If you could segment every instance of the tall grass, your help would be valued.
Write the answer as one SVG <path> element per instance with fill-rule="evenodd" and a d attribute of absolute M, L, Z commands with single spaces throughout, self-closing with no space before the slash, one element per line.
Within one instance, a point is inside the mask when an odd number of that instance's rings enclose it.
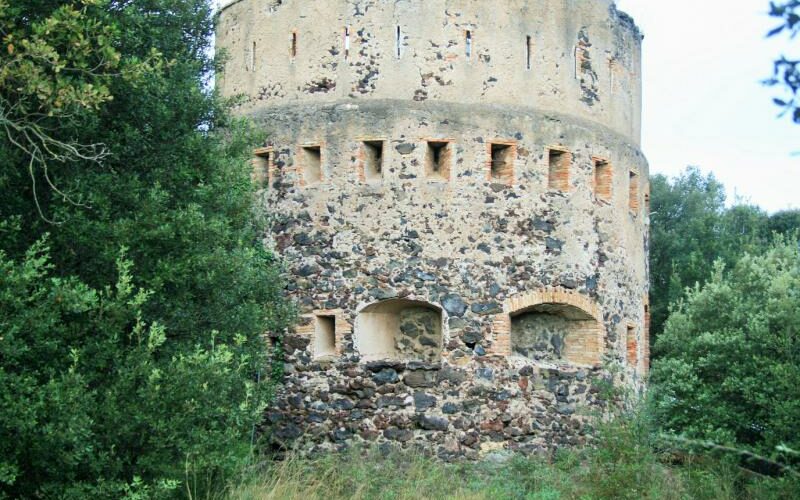
<path fill-rule="evenodd" d="M 282 461 L 269 463 L 229 493 L 230 500 L 276 500 L 291 499 L 314 500 L 356 499 L 406 500 L 429 499 L 535 499 L 540 500 L 583 499 L 758 499 L 793 500 L 800 497 L 800 482 L 790 478 L 768 478 L 747 473 L 732 463 L 706 457 L 686 456 L 677 464 L 671 463 L 676 457 L 655 452 L 647 426 L 637 419 L 622 419 L 598 429 L 594 448 L 561 452 L 550 459 L 517 456 L 503 463 L 487 461 L 471 463 L 447 464 L 411 451 L 387 451 L 376 448 L 308 458 L 294 456 Z"/>

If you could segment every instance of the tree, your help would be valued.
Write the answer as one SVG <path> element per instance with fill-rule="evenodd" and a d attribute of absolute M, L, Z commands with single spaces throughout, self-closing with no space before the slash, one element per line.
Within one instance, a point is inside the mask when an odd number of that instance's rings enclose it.
<path fill-rule="evenodd" d="M 0 497 L 64 496 L 102 498 L 137 493 L 166 496 L 191 476 L 201 489 L 219 485 L 247 459 L 253 430 L 259 419 L 270 385 L 254 383 L 271 371 L 264 333 L 284 331 L 293 313 L 283 297 L 283 280 L 277 259 L 263 247 L 254 210 L 249 161 L 256 135 L 228 114 L 228 107 L 207 86 L 216 62 L 208 57 L 214 18 L 206 0 L 71 1 L 14 0 L 13 7 L 2 3 L 3 37 L 35 39 L 53 50 L 50 61 L 87 59 L 90 66 L 105 57 L 120 61 L 92 72 L 79 72 L 65 84 L 50 62 L 37 69 L 46 89 L 83 88 L 91 96 L 65 107 L 15 90 L 13 79 L 0 80 L 0 95 L 12 105 L 23 102 L 33 114 L 17 114 L 16 123 L 44 124 L 53 137 L 73 145 L 103 145 L 101 157 L 66 156 L 56 168 L 30 170 L 33 154 L 7 134 L 0 137 L 0 263 L 6 271 L 0 278 L 0 400 L 4 401 L 0 429 Z M 71 53 L 70 42 L 58 42 L 64 29 L 45 29 L 51 19 L 63 18 L 90 47 L 81 56 Z M 15 43 L 13 64 L 3 55 L 3 69 L 37 65 L 35 54 Z"/>
<path fill-rule="evenodd" d="M 669 318 L 657 344 L 660 356 L 653 365 L 651 392 L 653 396 L 655 414 L 663 429 L 689 437 L 742 447 L 769 456 L 786 459 L 777 450 L 781 444 L 800 450 L 800 438 L 796 431 L 796 424 L 800 419 L 800 399 L 796 396 L 800 381 L 800 250 L 795 242 L 780 238 L 762 255 L 745 254 L 729 269 L 719 260 L 707 285 L 693 287 Z"/>
<path fill-rule="evenodd" d="M 0 0 L 0 35 L 2 42 L 0 65 L 0 128 L 9 144 L 19 149 L 28 160 L 27 169 L 36 190 L 36 172 L 47 182 L 43 189 L 54 190 L 65 196 L 54 183 L 49 172 L 49 164 L 73 161 L 101 161 L 108 152 L 104 145 L 99 143 L 80 143 L 68 134 L 62 134 L 79 115 L 95 110 L 114 98 L 108 86 L 114 78 L 134 79 L 154 69 L 151 64 L 160 64 L 158 53 L 154 51 L 144 60 L 133 57 L 123 57 L 114 45 L 116 37 L 115 26 L 102 19 L 108 2 L 100 0 L 84 0 L 66 3 L 55 8 L 48 8 L 47 2 L 36 3 L 23 1 L 9 5 L 7 0 Z"/>
<path fill-rule="evenodd" d="M 711 174 L 705 178 L 697 168 L 690 168 L 680 176 L 671 181 L 663 175 L 653 176 L 651 180 L 651 236 L 650 257 L 652 329 L 654 339 L 658 336 L 669 313 L 669 305 L 681 296 L 685 287 L 705 281 L 711 269 L 711 264 L 719 255 L 718 241 L 716 237 L 719 233 L 719 223 L 724 210 L 725 197 L 724 188 Z"/>
<path fill-rule="evenodd" d="M 800 123 L 800 75 L 800 60 L 792 59 L 782 56 L 774 62 L 773 76 L 765 81 L 766 85 L 783 87 L 788 96 L 774 99 L 775 104 L 784 109 L 784 114 L 789 114 L 795 123 Z M 781 2 L 770 2 L 770 16 L 778 18 L 782 21 L 778 26 L 769 32 L 768 36 L 772 37 L 782 33 L 788 33 L 791 39 L 795 38 L 800 31 L 800 15 L 798 11 L 800 7 L 800 0 L 785 0 Z"/>
<path fill-rule="evenodd" d="M 711 276 L 715 260 L 721 259 L 728 266 L 733 265 L 744 253 L 760 254 L 770 245 L 773 232 L 789 236 L 800 229 L 800 218 L 794 210 L 770 215 L 758 207 L 742 204 L 726 207 L 724 186 L 711 175 L 703 176 L 697 168 L 690 168 L 672 180 L 658 174 L 651 179 L 652 204 L 650 260 L 652 328 L 654 338 L 658 337 L 669 314 L 670 306 L 683 297 L 686 288 L 704 284 Z"/>

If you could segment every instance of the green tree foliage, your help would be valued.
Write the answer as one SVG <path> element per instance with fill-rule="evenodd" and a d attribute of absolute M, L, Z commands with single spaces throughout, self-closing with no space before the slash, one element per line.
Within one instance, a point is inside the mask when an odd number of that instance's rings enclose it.
<path fill-rule="evenodd" d="M 800 211 L 779 212 L 771 216 L 756 206 L 739 204 L 726 208 L 725 187 L 710 174 L 705 176 L 696 168 L 689 168 L 673 180 L 659 174 L 651 178 L 652 203 L 650 256 L 652 329 L 654 338 L 658 337 L 669 314 L 669 307 L 682 297 L 686 288 L 705 283 L 711 277 L 715 260 L 720 259 L 728 265 L 735 263 L 745 252 L 760 253 L 769 246 L 774 231 L 788 236 L 800 228 Z"/>
<path fill-rule="evenodd" d="M 800 60 L 792 59 L 782 56 L 774 62 L 773 76 L 764 82 L 768 85 L 781 87 L 786 91 L 787 97 L 773 99 L 776 104 L 784 109 L 784 114 L 789 114 L 795 123 L 800 123 Z M 770 16 L 781 19 L 780 24 L 769 32 L 768 36 L 775 36 L 782 33 L 788 33 L 791 39 L 795 38 L 800 31 L 800 0 L 785 0 L 778 2 L 770 2 Z"/>
<path fill-rule="evenodd" d="M 797 424 L 800 420 L 800 336 L 800 252 L 796 241 L 780 239 L 762 255 L 745 255 L 729 269 L 719 260 L 706 286 L 694 287 L 671 315 L 656 345 L 661 356 L 654 363 L 652 375 L 652 392 L 656 417 L 665 430 L 694 438 L 745 447 L 768 456 L 777 456 L 778 445 L 800 450 L 800 436 L 797 432 Z"/>
<path fill-rule="evenodd" d="M 70 1 L 42 0 L 0 0 L 2 71 L 26 67 L 43 91 L 21 92 L 14 75 L 0 82 L 0 97 L 29 111 L 15 116 L 15 123 L 41 127 L 65 145 L 100 145 L 103 155 L 47 157 L 51 168 L 31 170 L 32 153 L 7 133 L 0 137 L 0 248 L 5 275 L 0 276 L 0 377 L 2 465 L 0 471 L 0 496 L 63 496 L 58 489 L 79 498 L 117 497 L 127 488 L 157 496 L 176 484 L 217 485 L 244 459 L 269 386 L 252 384 L 268 366 L 264 332 L 282 332 L 293 314 L 283 298 L 283 281 L 275 258 L 261 244 L 249 175 L 250 150 L 256 138 L 245 125 L 229 118 L 225 103 L 208 90 L 208 78 L 216 63 L 208 57 L 213 26 L 211 7 L 205 0 Z M 146 294 L 132 291 L 130 268 Z M 51 55 L 43 59 L 32 49 L 34 45 Z M 69 71 L 69 67 L 89 67 L 91 71 Z M 127 283 L 124 294 L 115 283 Z M 47 234 L 47 249 L 40 243 Z"/>
<path fill-rule="evenodd" d="M 115 286 L 96 291 L 74 278 L 53 278 L 46 245 L 35 244 L 21 262 L 14 262 L 0 252 L 0 324 L 4 325 L 0 339 L 0 399 L 0 494 L 13 498 L 82 498 L 119 497 L 127 492 L 148 493 L 155 497 L 178 492 L 188 467 L 189 473 L 201 472 L 203 481 L 224 479 L 235 472 L 247 450 L 250 428 L 262 409 L 263 392 L 252 379 L 251 353 L 244 335 L 231 344 L 217 343 L 213 335 L 191 350 L 168 354 L 166 332 L 160 324 L 144 322 L 142 309 L 150 294 L 133 286 L 129 260 L 118 262 L 119 277 Z"/>

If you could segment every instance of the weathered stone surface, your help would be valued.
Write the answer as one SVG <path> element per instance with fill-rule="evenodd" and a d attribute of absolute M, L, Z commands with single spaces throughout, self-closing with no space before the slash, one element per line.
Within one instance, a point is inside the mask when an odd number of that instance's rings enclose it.
<path fill-rule="evenodd" d="M 301 321 L 288 335 L 271 334 L 286 354 L 285 378 L 265 419 L 278 441 L 300 440 L 303 451 L 344 448 L 348 443 L 366 441 L 424 447 L 446 459 L 501 452 L 499 448 L 546 453 L 558 446 L 584 443 L 589 414 L 603 414 L 621 402 L 602 400 L 607 382 L 639 389 L 646 369 L 647 221 L 648 165 L 640 150 L 641 34 L 610 0 L 588 2 L 523 0 L 437 2 L 375 2 L 371 0 L 275 2 L 237 0 L 221 10 L 216 43 L 232 57 L 218 85 L 223 96 L 245 95 L 236 111 L 253 119 L 269 138 L 254 158 L 254 180 L 263 179 L 258 203 L 270 216 L 264 243 L 279 253 L 291 278 L 285 291 L 297 304 Z M 532 35 L 531 69 L 527 63 L 524 41 Z M 351 25 L 350 40 L 330 36 Z M 606 373 L 600 366 L 601 358 L 619 368 Z M 544 18 L 549 29 L 531 31 Z M 466 32 L 475 36 L 467 55 Z M 588 315 L 578 319 L 568 306 Z M 516 16 L 497 16 L 498 9 Z"/>

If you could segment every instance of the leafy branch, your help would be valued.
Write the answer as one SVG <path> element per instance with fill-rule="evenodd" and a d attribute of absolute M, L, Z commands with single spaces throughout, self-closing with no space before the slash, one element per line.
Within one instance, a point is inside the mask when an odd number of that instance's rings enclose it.
<path fill-rule="evenodd" d="M 163 59 L 154 50 L 146 60 L 124 59 L 114 45 L 120 34 L 110 14 L 108 0 L 80 0 L 60 6 L 44 17 L 33 19 L 24 15 L 20 9 L 9 5 L 8 0 L 0 0 L 0 126 L 9 144 L 26 155 L 35 203 L 41 217 L 51 223 L 42 210 L 36 178 L 43 179 L 47 187 L 67 202 L 79 205 L 56 185 L 50 171 L 51 163 L 89 162 L 99 164 L 110 154 L 108 148 L 102 143 L 84 143 L 73 137 L 65 138 L 59 136 L 59 131 L 65 129 L 65 124 L 80 117 L 83 113 L 95 111 L 112 100 L 111 84 L 115 78 L 136 79 L 161 67 Z"/>
<path fill-rule="evenodd" d="M 791 115 L 794 122 L 800 124 L 800 61 L 781 56 L 774 64 L 772 76 L 763 82 L 769 86 L 782 86 L 788 90 L 788 97 L 774 99 L 774 103 L 783 109 L 780 116 Z M 769 16 L 781 19 L 781 24 L 769 32 L 767 36 L 771 37 L 788 32 L 790 39 L 794 39 L 800 31 L 800 16 L 797 12 L 800 7 L 800 0 L 791 0 L 780 3 L 770 2 Z"/>

